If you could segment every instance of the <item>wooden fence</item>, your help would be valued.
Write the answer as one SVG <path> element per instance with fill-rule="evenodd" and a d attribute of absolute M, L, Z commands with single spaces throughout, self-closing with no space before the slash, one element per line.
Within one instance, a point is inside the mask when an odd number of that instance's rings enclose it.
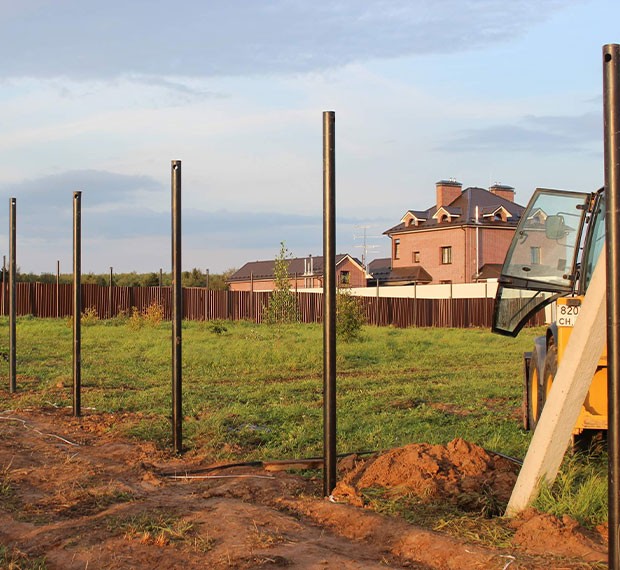
<path fill-rule="evenodd" d="M 381 326 L 410 327 L 490 327 L 493 309 L 493 299 L 430 299 L 371 297 L 357 297 L 365 310 L 367 323 Z M 258 323 L 262 321 L 264 309 L 269 301 L 269 292 L 238 292 L 209 290 L 205 288 L 183 288 L 183 318 L 187 320 L 250 320 Z M 165 319 L 171 319 L 171 287 L 112 287 L 89 284 L 82 284 L 82 310 L 95 309 L 99 318 L 112 318 L 124 313 L 129 314 L 134 306 L 141 312 L 154 303 L 162 305 Z M 16 314 L 48 318 L 66 318 L 72 315 L 72 285 L 39 283 L 16 283 Z M 319 293 L 296 292 L 301 322 L 323 322 L 323 295 Z M 0 314 L 7 315 L 9 310 L 8 289 L 0 287 Z M 539 312 L 530 324 L 544 324 L 544 312 Z"/>

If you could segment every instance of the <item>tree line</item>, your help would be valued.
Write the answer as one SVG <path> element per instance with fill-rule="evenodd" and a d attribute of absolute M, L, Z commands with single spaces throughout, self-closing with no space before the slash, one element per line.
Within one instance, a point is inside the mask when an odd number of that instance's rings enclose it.
<path fill-rule="evenodd" d="M 218 274 L 204 272 L 195 267 L 190 271 L 182 271 L 182 287 L 207 287 L 214 290 L 228 290 L 227 279 L 237 270 L 232 268 Z M 112 285 L 117 286 L 159 286 L 161 281 L 161 286 L 172 286 L 172 273 L 161 272 L 138 273 L 134 271 L 127 273 L 112 273 Z M 46 272 L 41 274 L 29 273 L 22 273 L 18 268 L 16 278 L 18 282 L 56 283 L 56 274 Z M 81 282 L 85 284 L 95 284 L 103 286 L 110 285 L 110 272 L 104 274 L 84 273 L 81 277 Z M 60 284 L 69 284 L 73 282 L 73 274 L 59 274 L 59 280 Z M 8 270 L 3 278 L 8 282 Z"/>

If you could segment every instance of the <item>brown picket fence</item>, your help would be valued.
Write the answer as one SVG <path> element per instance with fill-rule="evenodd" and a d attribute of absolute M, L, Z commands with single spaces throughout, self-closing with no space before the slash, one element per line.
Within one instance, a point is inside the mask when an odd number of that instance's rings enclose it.
<path fill-rule="evenodd" d="M 380 326 L 409 327 L 452 327 L 456 328 L 479 327 L 490 328 L 493 310 L 493 299 L 482 298 L 470 299 L 428 299 L 373 297 L 360 297 L 366 316 L 367 323 Z M 241 292 L 213 290 L 197 288 L 183 288 L 183 319 L 196 321 L 213 320 L 247 320 L 260 323 L 269 300 L 269 292 Z M 124 314 L 130 314 L 134 307 L 139 311 L 143 311 L 152 304 L 158 304 L 163 308 L 164 318 L 171 319 L 171 287 L 125 287 L 82 284 L 82 310 L 94 310 L 100 318 L 109 318 Z M 45 318 L 64 318 L 72 316 L 72 284 L 25 283 L 16 283 L 16 314 L 20 316 L 28 315 Z M 323 293 L 297 292 L 297 297 L 300 320 L 306 323 L 323 322 Z M 0 287 L 0 314 L 7 315 L 9 310 L 8 289 Z M 544 314 L 540 311 L 529 324 L 538 325 L 544 324 Z"/>

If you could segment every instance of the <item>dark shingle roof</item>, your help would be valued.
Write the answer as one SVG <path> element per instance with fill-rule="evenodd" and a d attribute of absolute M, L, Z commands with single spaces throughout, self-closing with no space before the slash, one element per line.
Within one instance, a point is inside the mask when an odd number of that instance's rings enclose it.
<path fill-rule="evenodd" d="M 227 281 L 247 281 L 251 279 L 268 279 L 274 277 L 275 260 L 265 260 L 263 261 L 248 262 L 233 274 Z M 288 260 L 288 273 L 291 277 L 295 275 L 302 276 L 306 274 L 306 270 L 311 256 L 300 258 L 292 258 Z M 312 275 L 323 275 L 323 256 L 312 256 Z M 338 254 L 336 257 L 336 266 L 340 263 L 347 257 L 351 259 L 361 267 L 361 262 L 357 259 L 347 254 Z"/>
<path fill-rule="evenodd" d="M 391 258 L 381 258 L 373 260 L 369 265 L 368 270 L 374 281 L 378 279 L 380 283 L 399 282 L 416 283 L 427 283 L 432 281 L 432 276 L 422 267 L 418 265 L 409 267 L 395 268 L 391 268 Z"/>
<path fill-rule="evenodd" d="M 478 206 L 479 214 L 479 224 L 486 226 L 492 225 L 509 226 L 516 226 L 525 208 L 518 204 L 492 193 L 485 189 L 476 187 L 468 187 L 454 200 L 442 208 L 452 214 L 461 214 L 451 224 L 458 225 L 475 223 L 476 213 L 476 206 Z M 382 233 L 387 235 L 401 231 L 417 231 L 430 228 L 441 227 L 448 227 L 432 218 L 438 209 L 436 205 L 424 211 L 409 210 L 419 218 L 427 220 L 418 226 L 406 226 L 403 222 L 391 228 Z M 502 206 L 513 216 L 506 222 L 483 219 L 482 212 L 493 212 Z"/>

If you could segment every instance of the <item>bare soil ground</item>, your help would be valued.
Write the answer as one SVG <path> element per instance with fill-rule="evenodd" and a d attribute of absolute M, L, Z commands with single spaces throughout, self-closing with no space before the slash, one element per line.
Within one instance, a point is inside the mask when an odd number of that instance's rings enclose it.
<path fill-rule="evenodd" d="M 467 542 L 444 533 L 411 525 L 400 518 L 381 515 L 369 509 L 361 489 L 381 487 L 393 493 L 417 493 L 425 502 L 444 501 L 476 508 L 491 496 L 505 503 L 516 477 L 513 465 L 459 439 L 446 446 L 411 445 L 369 458 L 348 457 L 339 465 L 339 482 L 331 501 L 322 497 L 320 480 L 307 478 L 276 465 L 213 468 L 208 459 L 192 452 L 180 459 L 148 443 L 126 440 L 110 435 L 111 424 L 136 420 L 129 415 L 90 414 L 75 419 L 65 409 L 4 413 L 0 420 L 0 541 L 9 557 L 4 567 L 22 568 L 42 557 L 48 569 L 72 570 L 233 568 L 240 569 L 282 567 L 337 570 L 386 568 L 499 570 L 605 568 L 606 537 L 580 529 L 576 522 L 530 511 L 511 523 L 516 530 L 510 548 L 496 549 Z"/>

